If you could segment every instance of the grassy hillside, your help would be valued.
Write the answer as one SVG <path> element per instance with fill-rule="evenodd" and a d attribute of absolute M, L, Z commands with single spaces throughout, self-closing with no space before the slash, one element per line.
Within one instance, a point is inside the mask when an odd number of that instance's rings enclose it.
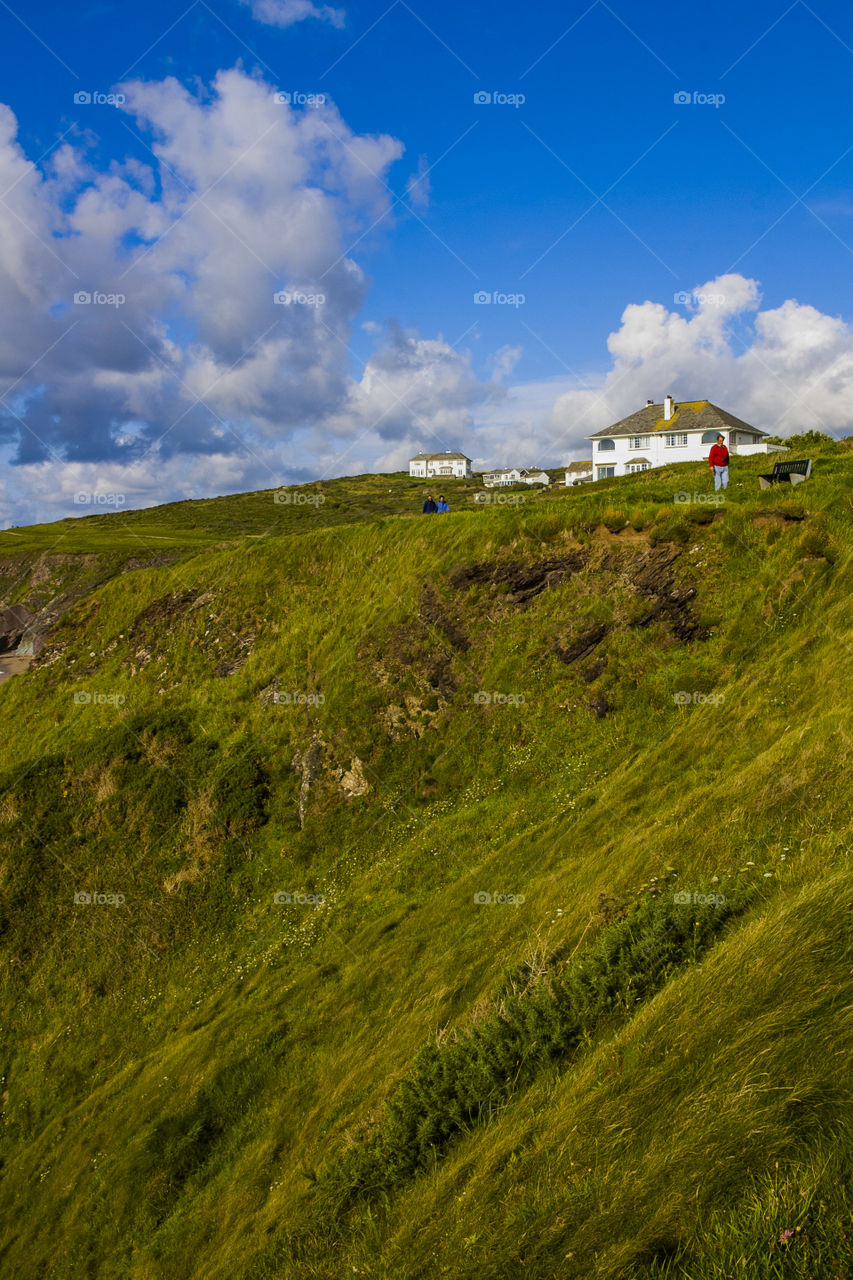
<path fill-rule="evenodd" d="M 0 1275 L 147 1280 L 378 1277 L 824 1278 L 853 1274 L 851 1052 L 853 1048 L 853 875 L 850 868 L 852 451 L 845 443 L 817 449 L 813 478 L 795 490 L 758 492 L 759 459 L 737 462 L 725 503 L 708 503 L 707 467 L 686 465 L 510 503 L 475 503 L 475 485 L 452 488 L 450 517 L 414 520 L 424 485 L 396 475 L 327 482 L 323 502 L 274 503 L 271 492 L 98 517 L 0 534 L 4 603 L 66 601 L 31 670 L 0 688 L 7 741 L 0 787 L 3 1094 Z"/>

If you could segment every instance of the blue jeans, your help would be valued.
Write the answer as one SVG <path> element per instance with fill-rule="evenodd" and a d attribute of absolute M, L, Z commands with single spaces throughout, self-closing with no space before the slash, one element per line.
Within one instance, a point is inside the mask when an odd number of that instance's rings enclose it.
<path fill-rule="evenodd" d="M 715 465 L 713 469 L 714 475 L 714 485 L 715 491 L 721 489 L 726 489 L 728 485 L 729 473 L 728 466 L 717 466 Z"/>

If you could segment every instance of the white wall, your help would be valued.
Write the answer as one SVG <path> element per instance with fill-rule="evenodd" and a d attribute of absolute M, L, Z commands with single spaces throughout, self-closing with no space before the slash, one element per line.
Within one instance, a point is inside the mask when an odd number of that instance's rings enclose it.
<path fill-rule="evenodd" d="M 702 443 L 702 432 L 670 433 L 688 437 L 686 445 L 667 445 L 664 431 L 642 439 L 641 447 L 632 449 L 630 437 L 611 437 L 615 449 L 600 449 L 601 440 L 592 440 L 594 479 L 600 478 L 599 467 L 613 465 L 615 477 L 629 474 L 627 466 L 636 460 L 646 459 L 652 468 L 679 462 L 707 461 L 713 442 Z M 747 456 L 758 453 L 767 453 L 775 448 L 761 441 L 753 444 L 732 443 L 729 436 L 743 434 L 724 431 L 723 436 L 732 456 Z"/>

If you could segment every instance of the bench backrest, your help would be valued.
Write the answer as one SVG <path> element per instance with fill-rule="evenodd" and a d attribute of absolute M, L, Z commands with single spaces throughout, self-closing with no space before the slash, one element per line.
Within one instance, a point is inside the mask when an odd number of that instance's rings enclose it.
<path fill-rule="evenodd" d="M 785 475 L 793 473 L 809 476 L 811 467 L 811 459 L 804 460 L 778 461 L 774 463 L 773 472 L 774 476 Z"/>

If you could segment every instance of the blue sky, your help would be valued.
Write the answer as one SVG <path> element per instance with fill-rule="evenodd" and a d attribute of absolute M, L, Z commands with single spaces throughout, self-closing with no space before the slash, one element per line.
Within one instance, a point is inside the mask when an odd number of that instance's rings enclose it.
<path fill-rule="evenodd" d="M 0 455 L 4 460 L 3 522 L 76 510 L 73 494 L 111 487 L 130 505 L 403 463 L 413 447 L 461 447 L 480 463 L 554 464 L 585 453 L 584 435 L 651 398 L 707 396 L 781 435 L 808 425 L 846 435 L 853 349 L 849 331 L 853 225 L 853 133 L 847 88 L 853 71 L 853 12 L 840 3 L 587 4 L 531 6 L 239 0 L 162 4 L 3 5 L 0 98 L 7 107 L 0 227 L 6 247 L 0 270 L 7 320 L 0 337 Z M 281 289 L 327 300 L 317 308 L 272 302 Z M 76 306 L 71 285 L 126 301 Z M 75 102 L 75 94 L 123 94 L 124 103 Z"/>

